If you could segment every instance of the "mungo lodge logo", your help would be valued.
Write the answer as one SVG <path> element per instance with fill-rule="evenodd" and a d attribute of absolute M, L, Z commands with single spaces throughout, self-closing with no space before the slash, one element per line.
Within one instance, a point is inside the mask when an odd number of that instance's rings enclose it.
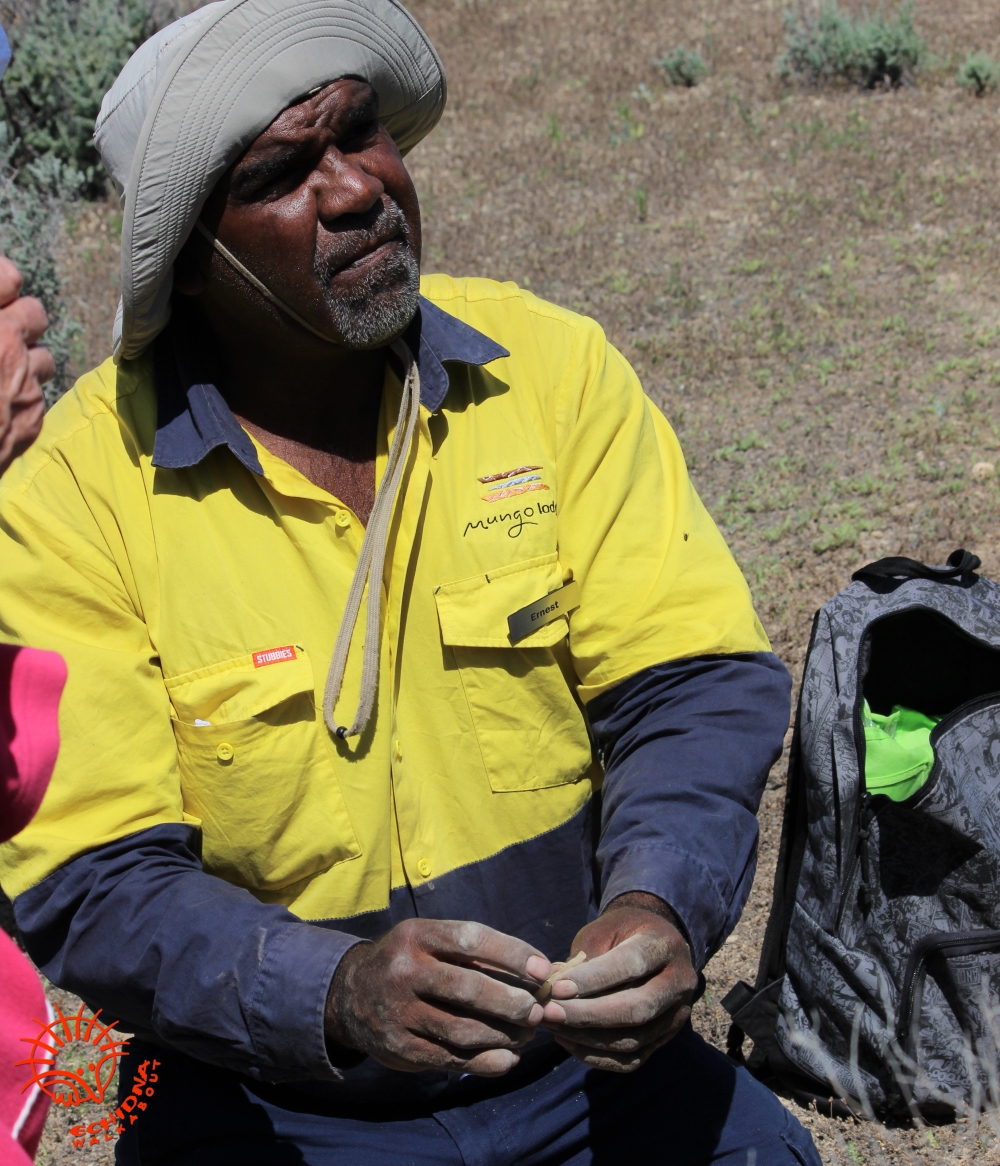
<path fill-rule="evenodd" d="M 69 1108 L 94 1105 L 108 1107 L 106 1115 L 96 1120 L 72 1126 L 69 1131 L 74 1146 L 78 1148 L 112 1141 L 147 1108 L 149 1098 L 154 1095 L 159 1061 L 145 1061 L 137 1067 L 131 1091 L 116 1108 L 105 1100 L 128 1041 L 117 1038 L 114 1031 L 118 1021 L 106 1025 L 100 1020 L 101 1010 L 89 1016 L 82 1002 L 76 1014 L 65 1015 L 56 1003 L 51 1006 L 55 1016 L 47 1023 L 36 1020 L 38 1035 L 19 1038 L 30 1047 L 30 1055 L 14 1064 L 29 1067 L 31 1076 L 21 1092 L 36 1086 L 58 1106 Z"/>

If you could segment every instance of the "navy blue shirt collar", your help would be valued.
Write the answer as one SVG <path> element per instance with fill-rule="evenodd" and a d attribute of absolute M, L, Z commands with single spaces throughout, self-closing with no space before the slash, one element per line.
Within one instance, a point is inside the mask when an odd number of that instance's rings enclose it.
<path fill-rule="evenodd" d="M 151 464 L 172 470 L 195 466 L 213 449 L 224 444 L 250 472 L 264 476 L 254 443 L 235 418 L 218 389 L 188 369 L 182 354 L 177 351 L 172 329 L 167 329 L 154 344 L 154 370 L 158 407 L 157 427 Z M 433 413 L 441 407 L 449 387 L 449 377 L 443 363 L 450 361 L 479 366 L 509 355 L 508 350 L 421 296 L 418 312 L 403 338 L 415 353 L 421 381 L 421 403 Z M 396 359 L 389 355 L 395 369 Z"/>

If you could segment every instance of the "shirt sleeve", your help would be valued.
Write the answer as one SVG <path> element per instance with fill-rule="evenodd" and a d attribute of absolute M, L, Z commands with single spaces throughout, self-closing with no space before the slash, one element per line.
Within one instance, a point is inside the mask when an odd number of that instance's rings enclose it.
<path fill-rule="evenodd" d="M 633 370 L 592 321 L 577 322 L 577 341 L 557 404 L 557 455 L 559 560 L 564 574 L 581 583 L 581 602 L 571 619 L 569 642 L 582 700 L 586 702 L 642 669 L 670 660 L 713 654 L 768 652 L 771 646 L 755 614 L 745 579 L 691 484 L 677 438 L 659 409 L 645 396 Z"/>
<path fill-rule="evenodd" d="M 79 995 L 122 1028 L 251 1078 L 272 1082 L 340 1079 L 324 1037 L 324 1009 L 330 984 L 342 955 L 361 940 L 354 936 L 302 922 L 281 906 L 261 904 L 248 892 L 202 871 L 199 856 L 200 833 L 190 825 L 155 826 L 77 857 L 14 899 L 15 916 L 28 952 L 49 980 Z M 345 1052 L 344 1068 L 361 1056 Z"/>
<path fill-rule="evenodd" d="M 646 669 L 593 700 L 587 710 L 606 765 L 598 858 L 601 869 L 601 907 L 630 890 L 653 893 L 669 904 L 683 924 L 700 970 L 737 924 L 750 891 L 756 867 L 758 827 L 755 815 L 769 770 L 780 754 L 789 718 L 791 678 L 773 653 L 686 658 Z"/>

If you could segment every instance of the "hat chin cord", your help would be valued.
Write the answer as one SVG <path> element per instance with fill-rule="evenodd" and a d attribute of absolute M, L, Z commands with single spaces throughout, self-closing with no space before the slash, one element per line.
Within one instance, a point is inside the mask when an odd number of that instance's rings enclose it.
<path fill-rule="evenodd" d="M 406 369 L 399 413 L 384 475 L 377 491 L 339 628 L 325 686 L 323 706 L 324 720 L 330 732 L 341 739 L 361 735 L 370 719 L 378 683 L 384 563 L 389 530 L 396 499 L 411 446 L 420 407 L 420 377 L 416 362 L 405 342 L 399 338 L 390 345 Z M 350 727 L 338 724 L 335 717 L 335 708 L 341 692 L 353 636 L 366 586 L 368 594 L 359 703 Z M 290 319 L 327 343 L 334 343 L 285 303 L 237 259 L 198 219 L 194 225 L 224 260 Z"/>

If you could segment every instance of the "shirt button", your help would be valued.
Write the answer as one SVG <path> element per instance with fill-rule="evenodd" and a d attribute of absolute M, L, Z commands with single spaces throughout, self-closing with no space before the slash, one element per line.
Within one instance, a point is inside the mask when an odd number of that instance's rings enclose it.
<path fill-rule="evenodd" d="M 421 857 L 418 861 L 417 866 L 417 870 L 422 877 L 427 878 L 431 873 L 432 868 L 430 863 L 426 857 Z"/>
<path fill-rule="evenodd" d="M 400 741 L 396 738 L 394 747 L 395 757 L 397 762 L 401 762 L 403 755 Z"/>
<path fill-rule="evenodd" d="M 228 762 L 232 760 L 235 752 L 233 746 L 227 742 L 221 742 L 217 747 L 216 751 L 218 759 L 223 762 Z"/>
<path fill-rule="evenodd" d="M 337 510 L 335 517 L 335 523 L 338 528 L 347 530 L 351 525 L 351 516 L 348 510 Z"/>

